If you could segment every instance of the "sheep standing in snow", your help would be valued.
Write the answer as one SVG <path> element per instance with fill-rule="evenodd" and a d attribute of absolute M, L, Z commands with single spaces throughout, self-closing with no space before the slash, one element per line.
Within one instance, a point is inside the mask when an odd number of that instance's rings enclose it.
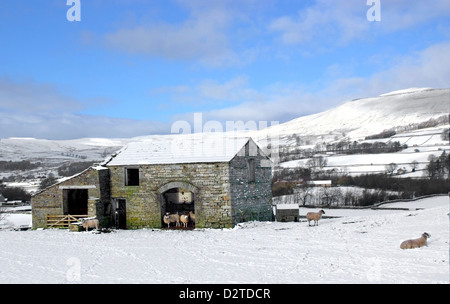
<path fill-rule="evenodd" d="M 189 221 L 189 215 L 185 214 L 182 214 L 180 217 L 180 221 L 185 229 L 186 228 L 187 228 Z"/>
<path fill-rule="evenodd" d="M 176 223 L 176 227 L 180 226 L 180 217 L 178 213 L 172 214 L 171 215 L 168 211 L 164 216 L 163 218 L 164 224 L 165 222 L 168 226 L 169 229 L 171 223 Z"/>
<path fill-rule="evenodd" d="M 310 226 L 310 221 L 313 220 L 315 221 L 314 226 L 319 224 L 318 223 L 318 222 L 321 218 L 323 213 L 324 214 L 326 213 L 322 210 L 320 210 L 320 211 L 316 213 L 314 212 L 308 212 L 306 215 L 306 217 L 308 221 L 308 225 Z"/>
<path fill-rule="evenodd" d="M 89 228 L 96 228 L 94 229 L 98 230 L 99 223 L 98 219 L 82 219 L 82 226 L 87 232 Z"/>
<path fill-rule="evenodd" d="M 431 237 L 431 235 L 425 232 L 424 232 L 420 238 L 416 239 L 407 240 L 401 243 L 400 248 L 403 249 L 410 249 L 422 247 L 427 245 L 427 239 Z"/>

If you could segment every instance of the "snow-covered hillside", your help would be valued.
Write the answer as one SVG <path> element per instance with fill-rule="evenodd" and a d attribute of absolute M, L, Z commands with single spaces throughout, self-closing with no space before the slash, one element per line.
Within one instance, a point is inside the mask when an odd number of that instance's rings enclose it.
<path fill-rule="evenodd" d="M 66 230 L 12 231 L 0 230 L 0 283 L 196 283 L 200 284 L 217 283 L 395 283 L 449 283 L 449 197 L 441 196 L 405 203 L 398 203 L 390 207 L 400 206 L 411 210 L 370 210 L 326 209 L 326 214 L 341 217 L 330 219 L 322 219 L 317 227 L 308 227 L 308 223 L 250 222 L 240 224 L 233 229 L 202 229 L 189 231 L 171 230 L 126 230 L 97 234 L 90 232 L 70 232 Z M 431 235 L 427 247 L 405 250 L 399 248 L 401 241 L 419 237 L 424 231 Z M 303 215 L 309 210 L 300 209 Z"/>
<path fill-rule="evenodd" d="M 0 139 L 0 160 L 17 161 L 24 160 L 50 162 L 76 161 L 101 160 L 127 143 L 130 139 L 114 139 L 92 138 L 87 138 L 72 140 L 51 140 L 28 138 L 10 138 L 6 139 Z"/>
<path fill-rule="evenodd" d="M 408 134 L 399 133 L 394 137 L 385 140 L 397 140 L 411 147 L 419 146 L 425 160 L 427 152 L 433 151 L 436 155 L 437 146 L 432 143 L 438 142 L 440 133 L 448 124 L 434 130 L 424 130 L 433 133 L 427 135 L 420 131 L 414 131 L 414 126 L 420 123 L 448 115 L 450 111 L 450 89 L 408 89 L 389 93 L 376 97 L 359 99 L 347 102 L 333 109 L 320 113 L 303 117 L 275 126 L 256 131 L 238 132 L 231 135 L 239 137 L 250 136 L 262 146 L 266 146 L 270 142 L 266 139 L 271 139 L 272 151 L 275 156 L 278 147 L 282 147 L 306 149 L 311 148 L 315 145 L 343 140 L 353 141 L 360 140 L 388 129 L 410 130 Z M 54 172 L 57 167 L 64 163 L 87 161 L 101 161 L 130 142 L 152 140 L 156 142 L 166 142 L 184 137 L 169 135 L 153 135 L 133 138 L 115 139 L 88 138 L 73 140 L 46 140 L 27 138 L 16 138 L 0 139 L 0 161 L 13 161 L 28 160 L 32 162 L 41 162 L 43 166 L 28 174 L 47 176 L 49 172 Z M 0 179 L 5 176 L 10 173 L 0 172 Z M 283 167 L 292 167 L 294 163 L 287 163 Z M 379 168 L 371 167 L 369 171 L 377 171 Z M 375 162 L 365 160 L 364 164 L 370 164 Z M 354 168 L 358 171 L 365 171 L 365 168 Z M 441 146 L 449 143 L 440 142 Z"/>
<path fill-rule="evenodd" d="M 346 155 L 334 154 L 324 155 L 327 160 L 327 165 L 322 169 L 327 170 L 335 169 L 338 172 L 343 172 L 351 174 L 382 173 L 386 171 L 386 165 L 390 163 L 395 163 L 399 169 L 406 171 L 402 177 L 419 177 L 423 175 L 423 171 L 429 161 L 429 155 L 439 156 L 445 151 L 450 154 L 450 146 L 448 141 L 441 138 L 442 128 L 429 128 L 421 130 L 401 133 L 388 138 L 372 141 L 397 141 L 402 145 L 408 145 L 408 148 L 396 153 L 360 154 Z M 279 165 L 283 168 L 293 168 L 306 166 L 308 159 L 302 159 L 284 162 Z M 413 163 L 416 164 L 413 172 Z M 372 142 L 370 140 L 362 142 Z"/>
<path fill-rule="evenodd" d="M 367 136 L 377 134 L 387 129 L 423 122 L 433 118 L 437 118 L 443 115 L 449 115 L 450 109 L 450 89 L 410 89 L 389 93 L 376 97 L 364 98 L 346 102 L 335 108 L 316 114 L 298 118 L 286 123 L 266 129 L 260 135 L 261 139 L 267 136 L 272 137 L 276 135 L 282 137 L 294 134 L 301 136 L 313 135 L 325 138 L 345 137 L 351 140 L 363 139 Z"/>

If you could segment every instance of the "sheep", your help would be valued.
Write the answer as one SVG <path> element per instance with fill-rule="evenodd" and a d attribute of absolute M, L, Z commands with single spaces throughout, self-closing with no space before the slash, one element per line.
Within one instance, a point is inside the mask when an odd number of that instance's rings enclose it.
<path fill-rule="evenodd" d="M 418 248 L 423 246 L 427 246 L 427 239 L 431 237 L 431 235 L 425 232 L 424 232 L 420 238 L 415 239 L 407 240 L 401 243 L 400 248 L 403 249 L 409 249 Z"/>
<path fill-rule="evenodd" d="M 195 213 L 192 211 L 190 211 L 189 214 L 190 219 L 193 223 L 194 225 L 195 223 Z"/>
<path fill-rule="evenodd" d="M 308 221 L 308 226 L 310 226 L 310 221 L 313 220 L 315 221 L 315 224 L 313 224 L 318 226 L 318 222 L 321 218 L 323 213 L 324 214 L 326 213 L 322 210 L 320 210 L 320 211 L 316 213 L 312 212 L 308 212 L 306 215 L 306 217 Z"/>
<path fill-rule="evenodd" d="M 180 217 L 178 213 L 172 214 L 171 214 L 168 212 L 167 211 L 163 218 L 164 224 L 165 222 L 168 226 L 168 228 L 170 228 L 170 224 L 175 222 L 177 228 L 180 224 Z"/>
<path fill-rule="evenodd" d="M 82 226 L 87 232 L 89 228 L 94 228 L 98 231 L 99 221 L 98 219 L 82 219 Z"/>
<path fill-rule="evenodd" d="M 187 228 L 189 221 L 189 215 L 187 214 L 183 214 L 180 216 L 180 220 L 184 228 Z"/>

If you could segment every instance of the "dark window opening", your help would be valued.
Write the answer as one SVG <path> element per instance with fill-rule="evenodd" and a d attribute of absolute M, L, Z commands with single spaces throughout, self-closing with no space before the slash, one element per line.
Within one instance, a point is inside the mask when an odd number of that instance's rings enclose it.
<path fill-rule="evenodd" d="M 248 181 L 251 182 L 255 182 L 255 159 L 249 159 L 248 162 L 249 174 Z"/>
<path fill-rule="evenodd" d="M 64 214 L 77 215 L 88 215 L 88 189 L 71 189 L 69 190 L 64 190 Z"/>
<path fill-rule="evenodd" d="M 130 168 L 126 169 L 126 186 L 139 186 L 139 169 L 135 168 Z"/>

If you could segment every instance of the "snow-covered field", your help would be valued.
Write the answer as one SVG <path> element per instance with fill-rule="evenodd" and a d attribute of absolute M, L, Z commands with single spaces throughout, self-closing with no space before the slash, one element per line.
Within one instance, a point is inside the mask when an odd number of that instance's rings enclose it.
<path fill-rule="evenodd" d="M 430 155 L 438 157 L 444 152 L 449 153 L 450 149 L 449 142 L 442 139 L 440 135 L 446 127 L 441 127 L 437 128 L 431 128 L 402 133 L 386 139 L 372 140 L 362 141 L 368 143 L 372 143 L 378 141 L 382 142 L 393 141 L 398 141 L 402 144 L 408 145 L 408 148 L 396 153 L 360 154 L 345 155 L 341 154 L 329 155 L 324 155 L 327 160 L 327 164 L 323 170 L 335 169 L 339 172 L 340 170 L 350 174 L 382 173 L 386 172 L 386 165 L 390 163 L 394 163 L 398 165 L 398 169 L 404 169 L 407 174 L 402 177 L 423 177 L 423 171 L 428 164 Z M 287 161 L 280 164 L 281 168 L 292 168 L 305 167 L 309 159 L 301 159 L 297 160 Z M 412 173 L 412 163 L 417 161 L 416 172 Z"/>
<path fill-rule="evenodd" d="M 74 232 L 63 230 L 15 231 L 0 230 L 0 283 L 449 283 L 449 199 L 445 195 L 396 205 L 411 210 L 326 210 L 328 214 L 342 217 L 321 220 L 319 226 L 310 227 L 305 223 L 252 222 L 241 224 L 232 229 L 215 230 L 211 229 L 187 231 L 154 230 L 115 231 L 110 233 Z M 431 234 L 427 247 L 409 250 L 402 250 L 398 247 L 403 240 L 420 236 L 424 232 Z"/>

